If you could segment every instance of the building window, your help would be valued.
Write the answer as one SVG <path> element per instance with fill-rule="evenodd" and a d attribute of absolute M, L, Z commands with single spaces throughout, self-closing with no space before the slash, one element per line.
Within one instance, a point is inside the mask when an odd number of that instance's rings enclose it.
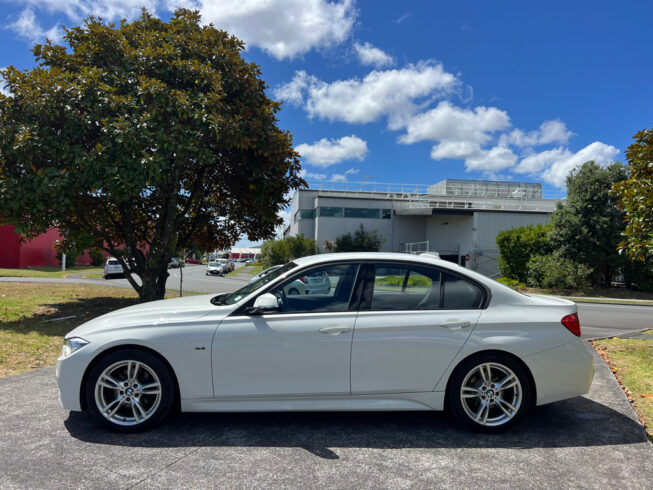
<path fill-rule="evenodd" d="M 300 217 L 300 213 L 298 210 L 294 215 L 294 222 L 295 222 L 299 221 Z"/>
<path fill-rule="evenodd" d="M 318 215 L 321 217 L 343 217 L 343 208 L 339 207 L 319 207 L 318 210 Z"/>
<path fill-rule="evenodd" d="M 380 213 L 380 209 L 360 208 L 344 208 L 344 214 L 345 218 L 364 218 L 379 219 Z"/>
<path fill-rule="evenodd" d="M 313 209 L 302 209 L 301 212 L 301 218 L 299 219 L 314 219 L 315 217 L 315 210 Z"/>
<path fill-rule="evenodd" d="M 391 219 L 392 211 L 391 209 L 382 209 L 381 211 L 381 215 L 382 219 Z"/>

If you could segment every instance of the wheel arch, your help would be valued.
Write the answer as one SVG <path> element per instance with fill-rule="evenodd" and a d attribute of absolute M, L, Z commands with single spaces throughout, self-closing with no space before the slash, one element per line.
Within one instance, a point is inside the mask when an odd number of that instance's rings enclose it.
<path fill-rule="evenodd" d="M 445 392 L 444 406 L 447 407 L 447 399 L 449 395 L 452 379 L 454 374 L 463 363 L 471 359 L 478 358 L 488 355 L 502 355 L 510 358 L 521 366 L 527 374 L 531 390 L 530 402 L 533 407 L 536 403 L 537 399 L 537 389 L 532 372 L 526 363 L 520 358 L 514 354 L 504 350 L 496 349 L 489 349 L 475 352 L 458 361 L 455 367 L 451 371 L 448 377 Z"/>
<path fill-rule="evenodd" d="M 97 354 L 87 366 L 81 381 L 79 394 L 80 405 L 83 411 L 87 409 L 85 391 L 89 376 L 93 369 L 102 359 L 115 352 L 122 350 L 138 350 L 149 353 L 159 359 L 169 370 L 174 381 L 176 391 L 174 403 L 179 407 L 180 401 L 180 388 L 176 373 L 169 361 L 159 352 L 151 348 L 137 344 L 119 344 L 111 347 Z"/>

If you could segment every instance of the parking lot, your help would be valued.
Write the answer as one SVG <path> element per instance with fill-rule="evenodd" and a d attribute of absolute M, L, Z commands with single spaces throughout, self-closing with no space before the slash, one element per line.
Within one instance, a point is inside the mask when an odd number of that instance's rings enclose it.
<path fill-rule="evenodd" d="M 599 357 L 595 360 L 596 376 L 589 395 L 537 408 L 513 430 L 498 436 L 474 434 L 456 425 L 444 414 L 424 412 L 370 413 L 206 414 L 182 414 L 150 432 L 132 435 L 114 434 L 94 425 L 85 414 L 67 412 L 59 408 L 53 367 L 0 379 L 0 488 L 230 488 L 273 487 L 300 488 L 423 488 L 430 487 L 605 488 L 615 486 L 626 488 L 649 488 L 653 479 L 653 450 L 619 386 Z"/>

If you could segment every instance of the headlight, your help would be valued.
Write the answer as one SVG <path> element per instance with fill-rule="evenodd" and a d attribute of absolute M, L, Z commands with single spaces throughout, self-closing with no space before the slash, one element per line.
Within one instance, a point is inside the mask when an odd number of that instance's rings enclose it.
<path fill-rule="evenodd" d="M 89 343 L 89 342 L 81 338 L 77 337 L 68 338 L 64 340 L 62 351 L 62 357 L 66 357 L 70 355 L 76 351 Z"/>

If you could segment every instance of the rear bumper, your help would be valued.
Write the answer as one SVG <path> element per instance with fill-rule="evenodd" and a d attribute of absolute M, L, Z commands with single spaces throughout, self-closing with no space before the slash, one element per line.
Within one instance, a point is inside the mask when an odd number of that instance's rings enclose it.
<path fill-rule="evenodd" d="M 589 391 L 593 378 L 593 356 L 589 344 L 581 339 L 577 339 L 565 345 L 551 349 L 523 358 L 532 373 L 537 391 L 537 398 L 536 405 L 542 405 L 582 395 Z"/>

